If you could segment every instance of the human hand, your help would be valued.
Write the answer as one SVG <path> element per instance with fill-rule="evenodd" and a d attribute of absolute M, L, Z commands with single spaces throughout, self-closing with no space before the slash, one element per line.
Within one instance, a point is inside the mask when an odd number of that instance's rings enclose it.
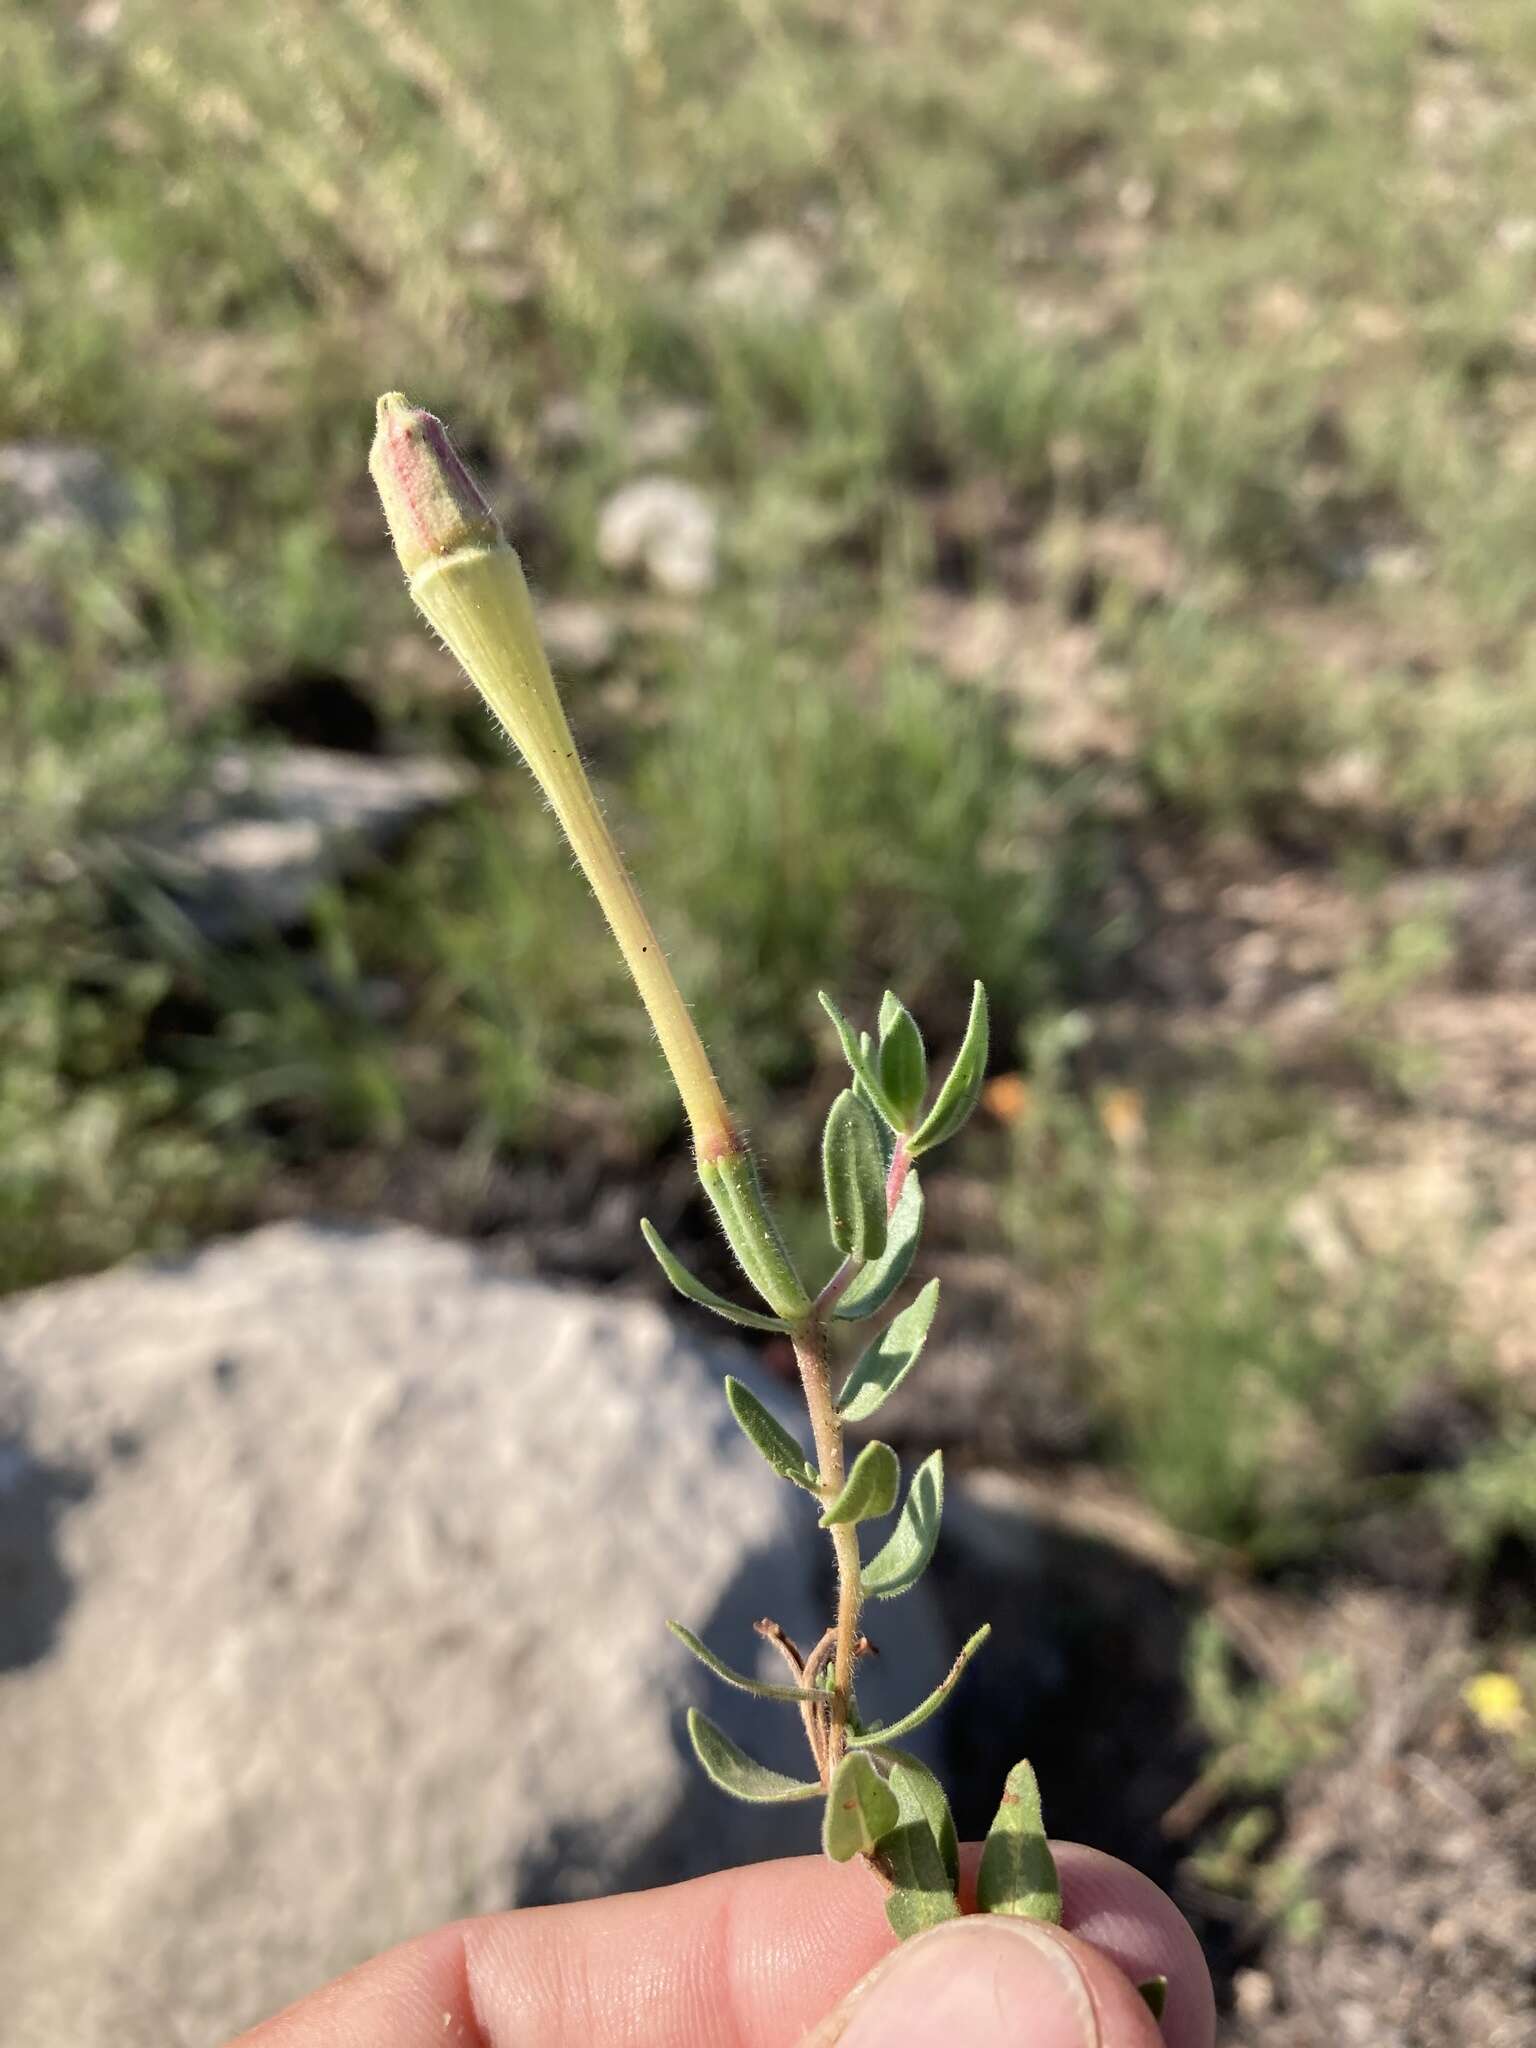
<path fill-rule="evenodd" d="M 393 1949 L 242 2037 L 234 2048 L 697 2048 L 1071 2048 L 1213 2048 L 1214 2008 L 1209 1978 L 1193 1933 L 1165 1896 L 1130 1867 L 1083 1846 L 1055 1845 L 1067 1931 L 991 1916 L 971 1915 L 898 1947 L 886 1924 L 877 1887 L 862 1868 L 809 1857 L 759 1865 L 656 1891 L 574 1905 L 513 1911 L 455 1924 Z M 1169 1980 L 1161 2031 L 1132 1985 L 1160 1974 Z M 962 1875 L 972 1888 L 979 1851 L 971 1850 Z"/>

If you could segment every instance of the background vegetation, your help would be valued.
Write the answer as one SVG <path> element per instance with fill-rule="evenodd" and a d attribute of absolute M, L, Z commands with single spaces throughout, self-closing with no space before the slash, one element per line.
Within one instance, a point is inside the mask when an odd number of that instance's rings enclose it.
<path fill-rule="evenodd" d="M 837 1069 L 814 991 L 870 1007 L 894 983 L 943 1049 L 975 972 L 999 1018 L 989 1107 L 934 1195 L 960 1302 L 1002 1293 L 985 1401 L 955 1434 L 974 1455 L 1098 1459 L 1176 1529 L 1264 1572 L 1429 1540 L 1469 1592 L 1536 1531 L 1527 1250 L 1536 1008 L 1532 533 L 1536 531 L 1536 14 L 1520 0 L 1443 11 L 1416 0 L 1071 0 L 900 8 L 874 0 L 489 0 L 42 5 L 0 13 L 0 443 L 79 446 L 106 459 L 120 511 L 35 529 L 1 501 L 0 1286 L 23 1287 L 294 1209 L 403 1214 L 478 1236 L 531 1230 L 556 1264 L 645 1283 L 632 1211 L 679 1183 L 679 1123 L 640 1017 L 546 818 L 408 609 L 362 470 L 375 391 L 399 385 L 446 417 L 491 484 L 551 617 L 575 721 L 728 1080 L 792 1193 Z M 213 944 L 165 869 L 159 838 L 226 751 L 314 744 L 456 763 L 463 795 L 288 922 Z M 702 493 L 718 563 L 689 590 L 604 565 L 601 515 L 623 485 L 660 472 Z M 1053 1438 L 1035 1400 L 1057 1384 L 1071 1416 Z"/>

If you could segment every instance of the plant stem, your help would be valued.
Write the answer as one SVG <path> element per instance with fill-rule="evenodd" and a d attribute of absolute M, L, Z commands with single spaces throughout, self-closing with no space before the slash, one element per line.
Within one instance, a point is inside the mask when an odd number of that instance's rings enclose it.
<path fill-rule="evenodd" d="M 848 1257 L 822 1290 L 805 1321 L 793 1332 L 795 1354 L 812 1429 L 824 1499 L 830 1503 L 841 1490 L 846 1476 L 843 1431 L 831 1388 L 827 1319 L 863 1262 Z M 831 1733 L 826 1752 L 826 1766 L 829 1776 L 843 1753 L 853 1690 L 853 1669 L 862 1596 L 861 1557 L 856 1523 L 832 1528 L 838 1585 Z M 895 1213 L 911 1164 L 904 1136 L 898 1139 L 886 1176 L 887 1215 Z"/>
<path fill-rule="evenodd" d="M 836 1411 L 831 1385 L 825 1320 L 813 1315 L 794 1334 L 795 1353 L 812 1429 L 824 1502 L 831 1503 L 842 1489 L 846 1477 L 842 1426 Z M 832 1723 L 826 1754 L 828 1776 L 842 1756 L 851 1698 L 854 1651 L 862 1595 L 860 1554 L 856 1524 L 841 1524 L 831 1530 L 839 1580 L 831 1705 Z"/>

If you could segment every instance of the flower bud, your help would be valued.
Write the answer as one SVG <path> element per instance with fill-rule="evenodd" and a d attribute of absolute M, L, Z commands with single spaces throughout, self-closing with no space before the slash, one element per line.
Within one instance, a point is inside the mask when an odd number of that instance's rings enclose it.
<path fill-rule="evenodd" d="M 496 517 L 455 450 L 440 419 L 412 405 L 401 393 L 387 393 L 378 400 L 376 433 L 369 462 L 396 552 L 408 579 L 427 564 L 466 548 L 494 546 L 504 538 Z"/>

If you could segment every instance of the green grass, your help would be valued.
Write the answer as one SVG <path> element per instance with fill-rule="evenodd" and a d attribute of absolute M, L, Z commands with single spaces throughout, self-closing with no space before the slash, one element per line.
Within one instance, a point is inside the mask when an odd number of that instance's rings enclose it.
<path fill-rule="evenodd" d="M 1517 0 L 1485 0 L 1447 48 L 1418 0 L 1224 9 L 1175 0 L 869 11 L 796 0 L 539 0 L 406 10 L 403 0 L 280 0 L 260 18 L 145 0 L 116 32 L 24 7 L 0 19 L 0 170 L 9 238 L 0 314 L 0 435 L 99 448 L 138 506 L 114 538 L 44 537 L 24 565 L 36 631 L 0 633 L 0 1287 L 25 1285 L 249 1218 L 275 1175 L 292 1187 L 350 1151 L 525 1155 L 593 1142 L 634 1166 L 679 1133 L 652 1044 L 548 819 L 412 619 L 361 470 L 375 391 L 400 385 L 447 416 L 507 512 L 541 595 L 601 602 L 623 630 L 610 673 L 569 683 L 574 720 L 730 1084 L 779 1169 L 798 1157 L 832 1073 L 815 987 L 867 1008 L 891 982 L 945 1042 L 973 973 L 992 988 L 1000 1042 L 1117 987 L 1128 818 L 1191 869 L 1238 846 L 1390 874 L 1404 858 L 1528 845 L 1536 702 L 1528 537 L 1536 529 L 1535 134 L 1512 115 L 1536 86 L 1536 24 Z M 1265 1557 L 1295 1555 L 1355 1499 L 1357 1455 L 1406 1388 L 1454 1347 L 1446 1306 L 1401 1272 L 1323 1284 L 1284 1220 L 1343 1146 L 1333 1102 L 1301 1093 L 1261 1057 L 1247 1076 L 1150 1096 L 1146 1152 L 1125 1157 L 1064 1085 L 1030 1135 L 1013 1215 L 1022 1255 L 1071 1290 L 1104 1439 L 1171 1518 Z M 341 676 L 378 717 L 383 747 L 443 750 L 473 767 L 471 794 L 280 937 L 217 952 L 200 943 L 132 857 L 133 835 L 255 724 L 264 692 L 308 673 Z M 721 517 L 720 586 L 695 606 L 662 605 L 604 573 L 594 536 L 647 413 L 696 407 L 698 435 L 667 467 L 703 488 Z M 1446 962 L 1446 926 L 1431 911 L 1364 958 L 1339 991 L 1353 1079 L 1381 1115 L 1418 1085 L 1390 1021 L 1397 997 Z M 1083 632 L 1120 735 L 1114 762 L 1045 749 L 1026 684 Z M 722 258 L 761 232 L 790 236 L 817 282 L 810 308 L 730 306 L 710 286 Z M 1014 621 L 994 690 L 948 675 L 922 622 L 978 603 Z M 1164 566 L 1142 578 L 1093 564 L 1103 523 L 1148 536 Z M 1454 1510 L 1470 1547 L 1509 1489 L 1497 1457 Z"/>
<path fill-rule="evenodd" d="M 1402 1501 L 1406 1489 L 1371 1476 L 1392 1415 L 1428 1380 L 1482 1382 L 1479 1352 L 1458 1329 L 1453 1295 L 1409 1262 L 1357 1257 L 1333 1270 L 1307 1247 L 1302 1207 L 1350 1151 L 1324 1099 L 1279 1083 L 1263 1058 L 1209 1061 L 1162 1083 L 1117 1139 L 1114 1093 L 1089 1102 L 1060 1078 L 1060 1030 L 1035 1038 L 1032 1100 L 1014 1135 L 1015 1169 L 1006 1214 L 1020 1261 L 1070 1303 L 1082 1394 L 1100 1426 L 1105 1452 L 1131 1475 L 1142 1495 L 1178 1527 L 1272 1567 L 1300 1562 L 1327 1547 L 1356 1517 Z"/>

